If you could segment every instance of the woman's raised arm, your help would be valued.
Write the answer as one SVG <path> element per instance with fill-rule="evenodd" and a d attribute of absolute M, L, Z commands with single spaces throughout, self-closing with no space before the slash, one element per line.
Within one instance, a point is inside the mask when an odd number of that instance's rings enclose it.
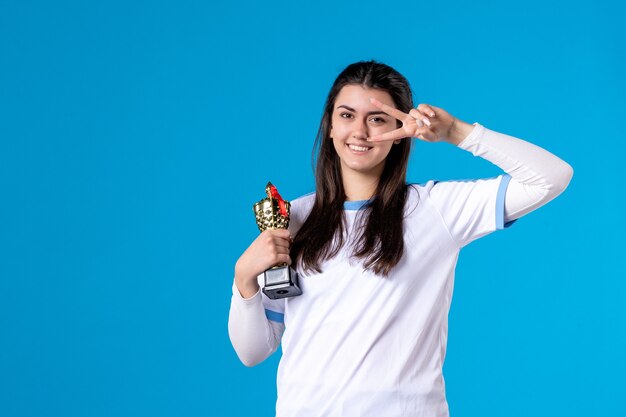
<path fill-rule="evenodd" d="M 388 114 L 401 121 L 403 126 L 393 131 L 369 138 L 373 142 L 413 137 L 430 142 L 447 142 L 466 150 L 495 164 L 511 176 L 506 193 L 504 218 L 505 222 L 514 220 L 540 207 L 558 196 L 568 185 L 573 175 L 573 170 L 571 166 L 553 154 L 542 148 L 524 140 L 490 130 L 477 123 L 471 125 L 453 117 L 443 109 L 427 104 L 421 104 L 407 114 L 377 100 L 371 99 L 372 103 Z"/>

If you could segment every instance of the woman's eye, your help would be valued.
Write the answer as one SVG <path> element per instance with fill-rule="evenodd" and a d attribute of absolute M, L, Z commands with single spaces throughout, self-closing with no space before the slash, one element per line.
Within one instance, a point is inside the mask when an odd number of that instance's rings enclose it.
<path fill-rule="evenodd" d="M 352 114 L 348 113 L 342 113 L 341 112 L 340 117 L 344 118 L 348 118 L 352 117 Z"/>
<path fill-rule="evenodd" d="M 385 121 L 385 119 L 380 117 L 374 117 L 369 120 L 375 123 L 384 123 Z"/>

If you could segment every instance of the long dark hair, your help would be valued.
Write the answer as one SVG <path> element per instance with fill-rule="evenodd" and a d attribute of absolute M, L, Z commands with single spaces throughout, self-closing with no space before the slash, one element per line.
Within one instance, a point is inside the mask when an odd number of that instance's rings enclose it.
<path fill-rule="evenodd" d="M 386 91 L 391 97 L 396 107 L 407 114 L 413 106 L 412 94 L 407 80 L 398 72 L 389 66 L 375 61 L 361 61 L 348 66 L 337 77 L 329 92 L 314 147 L 317 151 L 316 162 L 316 187 L 315 200 L 310 214 L 297 233 L 291 248 L 291 258 L 301 266 L 303 270 L 321 272 L 320 263 L 337 255 L 345 241 L 345 215 L 343 207 L 346 197 L 342 182 L 340 161 L 329 135 L 335 101 L 342 88 L 347 85 L 356 85 Z M 397 265 L 404 253 L 403 225 L 405 203 L 407 196 L 406 173 L 412 140 L 405 138 L 398 144 L 393 145 L 386 159 L 383 171 L 374 196 L 361 210 L 366 222 L 355 242 L 353 257 L 363 260 L 364 267 L 379 275 L 387 276 L 392 268 Z"/>

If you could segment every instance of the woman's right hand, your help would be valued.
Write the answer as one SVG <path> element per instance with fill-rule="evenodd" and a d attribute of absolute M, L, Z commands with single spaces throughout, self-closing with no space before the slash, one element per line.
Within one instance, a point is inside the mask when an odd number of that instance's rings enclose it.
<path fill-rule="evenodd" d="M 257 276 L 266 270 L 281 263 L 291 264 L 289 253 L 291 242 L 291 236 L 288 230 L 284 229 L 273 229 L 262 232 L 257 238 L 246 250 L 237 261 L 235 268 L 235 283 L 241 294 L 244 298 L 250 298 L 258 292 L 259 288 L 257 280 Z"/>

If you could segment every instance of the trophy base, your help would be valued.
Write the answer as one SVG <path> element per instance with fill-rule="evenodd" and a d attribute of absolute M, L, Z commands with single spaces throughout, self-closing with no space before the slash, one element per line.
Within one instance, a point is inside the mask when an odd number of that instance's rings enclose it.
<path fill-rule="evenodd" d="M 289 266 L 285 265 L 272 268 L 264 272 L 264 283 L 263 292 L 269 299 L 278 299 L 291 297 L 301 295 L 302 291 L 300 287 L 297 273 Z"/>

